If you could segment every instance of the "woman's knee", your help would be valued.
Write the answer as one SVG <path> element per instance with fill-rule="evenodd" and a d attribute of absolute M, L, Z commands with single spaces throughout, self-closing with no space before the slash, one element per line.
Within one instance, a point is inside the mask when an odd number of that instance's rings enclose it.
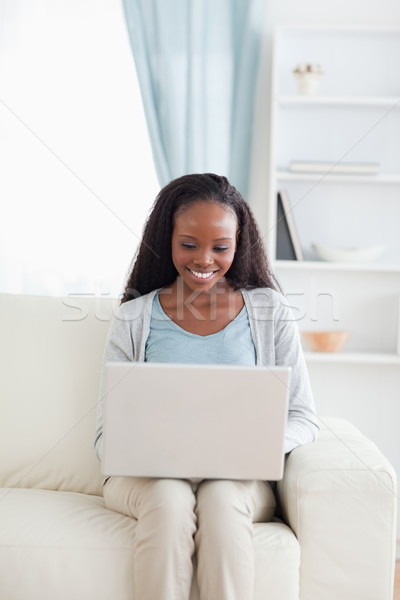
<path fill-rule="evenodd" d="M 113 476 L 107 480 L 103 487 L 103 495 L 106 508 L 115 512 L 128 516 L 132 517 L 136 516 L 132 513 L 129 503 L 129 498 L 131 490 L 131 478 L 125 477 L 119 477 Z"/>
<path fill-rule="evenodd" d="M 163 516 L 174 519 L 194 513 L 195 499 L 192 489 L 188 482 L 176 479 L 153 479 L 148 484 L 148 489 L 142 501 L 141 511 L 151 511 L 158 512 Z"/>
<path fill-rule="evenodd" d="M 103 492 L 105 503 L 107 508 L 137 519 L 143 518 L 150 514 L 161 520 L 168 518 L 168 522 L 177 521 L 183 518 L 189 518 L 194 512 L 195 498 L 190 485 L 186 481 L 171 479 L 139 478 L 126 477 L 111 477 L 105 485 Z"/>
<path fill-rule="evenodd" d="M 246 503 L 246 494 L 239 482 L 228 480 L 207 480 L 200 485 L 197 494 L 197 502 L 200 510 L 203 508 L 207 509 L 209 508 L 217 512 L 226 510 L 231 507 L 238 507 L 242 508 Z"/>
<path fill-rule="evenodd" d="M 235 515 L 249 519 L 253 522 L 266 521 L 270 521 L 275 511 L 276 503 L 275 498 L 272 490 L 267 482 L 255 481 L 209 480 L 202 483 L 199 488 L 197 494 L 197 510 L 199 518 L 215 519 L 219 521 L 235 517 Z"/>

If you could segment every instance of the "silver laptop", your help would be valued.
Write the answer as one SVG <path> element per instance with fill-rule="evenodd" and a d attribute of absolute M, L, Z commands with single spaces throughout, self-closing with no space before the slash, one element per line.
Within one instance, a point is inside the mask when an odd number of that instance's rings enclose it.
<path fill-rule="evenodd" d="M 290 369 L 281 367 L 255 367 L 153 363 L 114 363 L 105 365 L 106 393 L 104 400 L 104 450 L 102 467 L 104 475 L 156 477 L 279 480 L 283 476 L 284 454 L 284 437 L 287 418 Z"/>

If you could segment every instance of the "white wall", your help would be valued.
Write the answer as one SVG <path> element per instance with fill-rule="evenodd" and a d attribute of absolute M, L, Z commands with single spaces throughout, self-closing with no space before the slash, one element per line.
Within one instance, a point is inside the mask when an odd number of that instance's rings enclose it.
<path fill-rule="evenodd" d="M 400 27 L 400 0 L 266 0 L 267 5 L 266 16 L 265 35 L 259 69 L 258 87 L 256 100 L 253 145 L 253 161 L 250 190 L 248 199 L 254 211 L 262 232 L 267 232 L 266 213 L 266 199 L 268 191 L 269 174 L 268 170 L 269 138 L 270 122 L 269 117 L 270 103 L 271 57 L 273 29 L 276 25 L 285 24 L 316 24 L 345 25 L 356 26 L 360 25 Z"/>

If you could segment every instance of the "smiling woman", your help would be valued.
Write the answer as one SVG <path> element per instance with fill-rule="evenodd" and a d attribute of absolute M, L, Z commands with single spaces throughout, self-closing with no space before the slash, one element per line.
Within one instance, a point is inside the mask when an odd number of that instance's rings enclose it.
<path fill-rule="evenodd" d="M 181 363 L 202 365 L 283 366 L 292 368 L 285 442 L 285 454 L 300 445 L 314 440 L 318 428 L 308 376 L 295 322 L 285 299 L 277 290 L 252 212 L 239 191 L 223 176 L 211 173 L 184 175 L 172 181 L 159 192 L 144 231 L 143 238 L 132 268 L 120 306 L 111 324 L 104 355 L 104 363 L 125 362 Z M 196 551 L 199 597 L 203 600 L 246 600 L 254 597 L 255 561 L 252 526 L 254 522 L 269 522 L 274 514 L 275 498 L 269 482 L 256 480 L 200 479 L 194 472 L 191 478 L 117 477 L 106 471 L 109 476 L 102 490 L 106 507 L 137 520 L 136 536 L 137 544 L 133 577 L 136 597 L 151 600 L 188 600 L 193 576 L 192 557 Z M 103 399 L 107 391 L 103 383 L 99 395 L 95 448 L 100 461 L 103 455 Z M 191 388 L 178 379 L 174 382 L 190 398 Z M 134 396 L 143 400 L 140 385 L 131 390 Z M 149 576 L 152 564 L 157 564 L 157 578 Z M 252 430 L 243 425 L 243 439 L 252 435 Z M 220 389 L 212 389 L 212 402 L 217 400 Z M 203 447 L 195 442 L 194 451 L 201 453 Z M 250 398 L 254 391 L 250 384 L 247 391 Z M 201 387 L 201 377 L 192 384 Z M 187 425 L 184 420 L 179 425 L 184 431 Z"/>
<path fill-rule="evenodd" d="M 77 293 L 119 295 L 128 264 L 125 259 L 135 251 L 151 201 L 158 190 L 142 104 L 121 5 L 118 0 L 83 0 L 79 3 L 23 0 L 3 0 L 1 4 L 0 35 L 0 77 L 2 84 L 0 103 L 0 158 L 2 169 L 0 184 L 1 209 L 0 220 L 0 292 L 58 295 Z"/>

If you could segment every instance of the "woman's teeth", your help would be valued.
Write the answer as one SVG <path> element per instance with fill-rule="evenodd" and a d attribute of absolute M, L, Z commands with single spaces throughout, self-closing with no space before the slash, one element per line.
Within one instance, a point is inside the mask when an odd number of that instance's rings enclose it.
<path fill-rule="evenodd" d="M 191 269 L 190 268 L 191 273 L 195 275 L 195 276 L 199 278 L 206 279 L 212 276 L 214 272 L 213 271 L 204 273 L 195 271 Z"/>

